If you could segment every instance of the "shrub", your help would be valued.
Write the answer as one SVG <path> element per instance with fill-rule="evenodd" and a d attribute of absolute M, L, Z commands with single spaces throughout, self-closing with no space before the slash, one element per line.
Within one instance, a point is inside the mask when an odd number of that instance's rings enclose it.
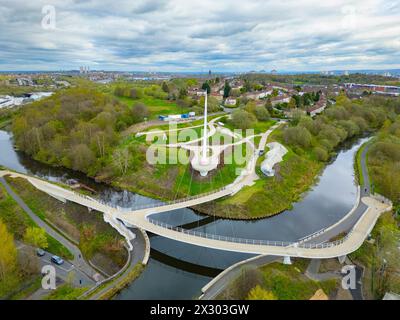
<path fill-rule="evenodd" d="M 314 152 L 318 161 L 327 161 L 329 159 L 329 155 L 327 151 L 324 148 L 320 147 L 315 147 L 314 150 Z"/>
<path fill-rule="evenodd" d="M 257 120 L 262 121 L 266 121 L 270 119 L 270 115 L 267 109 L 263 106 L 257 106 L 255 109 L 255 115 L 257 119 Z"/>
<path fill-rule="evenodd" d="M 311 135 L 307 129 L 303 127 L 298 126 L 296 127 L 290 127 L 285 130 L 284 129 L 283 135 L 284 139 L 287 144 L 303 148 L 307 148 L 310 147 L 311 143 Z"/>

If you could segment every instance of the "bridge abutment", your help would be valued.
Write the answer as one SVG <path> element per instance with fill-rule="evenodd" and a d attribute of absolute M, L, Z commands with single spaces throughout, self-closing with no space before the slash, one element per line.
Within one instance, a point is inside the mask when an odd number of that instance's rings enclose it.
<path fill-rule="evenodd" d="M 291 257 L 289 256 L 284 256 L 283 264 L 287 265 L 291 265 L 292 264 L 291 259 Z"/>

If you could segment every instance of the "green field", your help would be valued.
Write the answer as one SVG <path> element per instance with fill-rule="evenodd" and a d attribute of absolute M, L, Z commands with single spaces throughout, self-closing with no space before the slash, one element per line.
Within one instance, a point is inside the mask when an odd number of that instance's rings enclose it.
<path fill-rule="evenodd" d="M 183 108 L 178 106 L 175 102 L 171 102 L 166 100 L 159 99 L 152 97 L 145 97 L 137 99 L 134 99 L 126 97 L 116 97 L 120 102 L 124 103 L 130 107 L 133 107 L 137 103 L 141 103 L 145 104 L 148 108 L 150 115 L 149 119 L 157 119 L 159 115 L 181 114 L 189 112 L 191 110 L 188 108 Z"/>

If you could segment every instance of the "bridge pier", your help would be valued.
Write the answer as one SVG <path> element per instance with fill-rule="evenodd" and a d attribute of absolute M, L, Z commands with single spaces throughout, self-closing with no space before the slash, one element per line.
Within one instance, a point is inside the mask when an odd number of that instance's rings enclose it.
<path fill-rule="evenodd" d="M 291 265 L 292 264 L 291 259 L 291 257 L 289 256 L 284 256 L 283 264 L 287 265 Z"/>
<path fill-rule="evenodd" d="M 347 256 L 345 254 L 344 256 L 340 256 L 339 255 L 338 260 L 340 264 L 344 264 L 345 261 Z"/>
<path fill-rule="evenodd" d="M 90 212 L 93 210 L 91 207 L 87 207 L 89 213 Z"/>

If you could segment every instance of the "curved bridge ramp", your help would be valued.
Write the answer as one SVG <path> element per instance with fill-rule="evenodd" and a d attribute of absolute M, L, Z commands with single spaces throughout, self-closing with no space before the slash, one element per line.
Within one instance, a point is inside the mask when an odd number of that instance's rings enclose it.
<path fill-rule="evenodd" d="M 349 233 L 342 239 L 332 242 L 317 243 L 303 242 L 288 243 L 282 242 L 233 238 L 208 234 L 183 229 L 163 224 L 150 218 L 152 214 L 169 211 L 213 200 L 228 194 L 232 191 L 228 188 L 224 188 L 212 193 L 181 201 L 156 207 L 126 211 L 110 206 L 90 197 L 79 194 L 75 192 L 36 178 L 21 174 L 5 171 L 0 171 L 0 177 L 8 174 L 14 177 L 21 177 L 26 179 L 40 190 L 60 200 L 67 200 L 110 215 L 128 225 L 132 225 L 161 236 L 182 242 L 204 247 L 235 252 L 291 257 L 314 258 L 330 258 L 344 256 L 358 249 L 371 231 L 380 215 L 386 211 L 391 210 L 392 206 L 389 202 L 369 196 L 362 197 L 361 201 L 366 208 Z"/>

